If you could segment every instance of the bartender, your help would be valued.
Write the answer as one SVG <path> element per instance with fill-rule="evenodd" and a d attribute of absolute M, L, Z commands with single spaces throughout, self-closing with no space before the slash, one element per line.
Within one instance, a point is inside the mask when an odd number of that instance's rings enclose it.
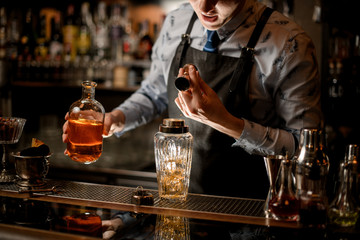
<path fill-rule="evenodd" d="M 142 81 L 141 88 L 115 109 L 105 115 L 104 135 L 121 134 L 151 121 L 167 111 L 171 118 L 184 118 L 194 138 L 193 157 L 189 192 L 265 199 L 269 188 L 263 157 L 270 154 L 285 154 L 294 155 L 298 146 L 299 131 L 303 128 L 321 128 L 322 120 L 320 105 L 320 81 L 313 42 L 300 26 L 278 12 L 267 9 L 265 5 L 254 0 L 190 0 L 178 9 L 168 14 L 152 52 L 152 63 L 149 76 Z M 185 73 L 182 66 L 187 63 L 192 64 L 185 74 L 191 87 L 183 92 L 175 88 L 174 80 Z M 67 121 L 63 128 L 63 141 L 67 142 Z"/>

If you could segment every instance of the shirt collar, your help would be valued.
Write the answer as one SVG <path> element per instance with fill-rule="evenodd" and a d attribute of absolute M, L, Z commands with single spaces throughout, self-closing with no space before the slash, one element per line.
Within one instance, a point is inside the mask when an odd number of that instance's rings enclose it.
<path fill-rule="evenodd" d="M 244 6 L 242 8 L 233 18 L 222 27 L 221 28 L 217 30 L 219 37 L 221 40 L 228 37 L 230 35 L 241 25 L 244 24 L 245 20 L 251 15 L 254 13 L 254 8 L 256 0 L 245 0 Z"/>

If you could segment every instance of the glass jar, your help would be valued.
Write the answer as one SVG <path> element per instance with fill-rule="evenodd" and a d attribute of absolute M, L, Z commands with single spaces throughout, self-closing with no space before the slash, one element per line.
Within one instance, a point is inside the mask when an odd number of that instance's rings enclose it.
<path fill-rule="evenodd" d="M 168 118 L 163 120 L 163 123 L 160 125 L 159 130 L 154 137 L 154 142 L 156 166 L 157 177 L 159 193 L 160 198 L 175 201 L 185 201 L 187 197 L 190 179 L 191 164 L 192 160 L 193 137 L 189 131 L 189 127 L 185 125 L 184 120 Z"/>
<path fill-rule="evenodd" d="M 327 211 L 327 206 L 326 181 L 329 168 L 329 160 L 327 154 L 325 153 L 324 138 L 322 131 L 318 129 L 304 129 L 301 131 L 300 146 L 300 150 L 296 164 L 296 174 L 297 196 L 300 202 L 299 211 L 300 222 L 306 227 L 312 227 L 324 229 L 326 227 Z"/>
<path fill-rule="evenodd" d="M 84 81 L 82 84 L 82 95 L 81 99 L 75 102 L 70 107 L 68 124 L 69 122 L 69 127 L 68 136 L 69 140 L 67 144 L 67 154 L 74 161 L 86 164 L 92 163 L 98 160 L 102 153 L 103 147 L 103 132 L 105 113 L 105 109 L 99 102 L 95 100 L 95 87 L 98 85 L 92 81 Z"/>

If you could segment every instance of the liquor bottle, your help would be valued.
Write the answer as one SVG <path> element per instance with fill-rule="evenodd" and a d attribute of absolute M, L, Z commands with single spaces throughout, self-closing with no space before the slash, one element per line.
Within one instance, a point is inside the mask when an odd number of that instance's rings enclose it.
<path fill-rule="evenodd" d="M 78 55 L 83 59 L 81 60 L 87 62 L 90 60 L 91 40 L 91 35 L 93 30 L 94 32 L 94 25 L 90 11 L 90 5 L 88 2 L 84 2 L 81 6 L 81 14 L 79 30 L 79 35 L 77 40 L 77 44 L 78 50 L 77 48 Z"/>
<path fill-rule="evenodd" d="M 291 221 L 295 221 L 298 219 L 299 209 L 299 204 L 298 200 L 294 191 L 294 184 L 292 172 L 292 161 L 286 158 L 281 161 L 280 171 L 278 177 L 278 181 L 280 181 L 280 187 L 275 196 L 270 200 L 269 205 L 269 209 L 273 218 L 277 220 Z"/>
<path fill-rule="evenodd" d="M 60 14 L 54 16 L 51 20 L 51 33 L 49 46 L 50 66 L 52 70 L 52 77 L 54 81 L 59 81 L 61 78 L 61 63 L 63 55 L 63 42 L 60 20 Z"/>
<path fill-rule="evenodd" d="M 127 19 L 127 21 L 125 25 L 125 33 L 123 39 L 123 55 L 124 61 L 128 61 L 133 60 L 136 54 L 137 49 L 139 41 L 138 33 L 137 35 L 133 28 L 133 22 L 131 19 Z"/>
<path fill-rule="evenodd" d="M 77 53 L 77 41 L 78 37 L 79 29 L 76 19 L 75 12 L 75 7 L 73 4 L 69 4 L 67 9 L 67 13 L 65 19 L 64 18 L 63 31 L 63 41 L 64 55 L 64 59 L 66 62 L 70 62 L 74 61 Z"/>
<path fill-rule="evenodd" d="M 23 25 L 23 29 L 21 35 L 20 34 L 19 55 L 19 61 L 29 62 L 33 60 L 34 58 L 34 51 L 36 43 L 36 36 L 33 25 L 33 12 L 31 8 L 29 8 L 26 13 L 25 17 L 25 21 Z"/>
<path fill-rule="evenodd" d="M 153 42 L 149 32 L 149 24 L 150 24 L 148 20 L 146 20 L 139 24 L 139 42 L 137 50 L 137 54 L 136 58 L 141 59 L 150 59 L 152 51 Z"/>
<path fill-rule="evenodd" d="M 60 19 L 60 15 L 57 15 L 51 19 L 51 34 L 49 48 L 49 52 L 51 61 L 60 62 L 62 57 L 63 51 L 62 35 L 61 28 Z"/>
<path fill-rule="evenodd" d="M 6 14 L 5 7 L 1 7 L 0 10 L 0 59 L 4 59 L 6 56 L 6 52 L 7 34 L 7 18 Z"/>
<path fill-rule="evenodd" d="M 329 68 L 328 89 L 328 94 L 329 114 L 331 114 L 331 117 L 335 117 L 336 118 L 340 112 L 343 107 L 344 97 L 344 91 L 345 89 L 344 82 L 342 74 L 343 70 L 342 62 L 340 60 L 336 59 L 337 60 L 330 60 L 329 63 Z"/>
<path fill-rule="evenodd" d="M 110 35 L 111 57 L 110 55 L 111 60 L 118 63 L 121 62 L 123 57 L 122 46 L 123 37 L 125 32 L 124 22 L 125 22 L 122 15 L 121 14 L 122 10 L 121 12 L 122 5 L 116 3 L 112 5 L 111 15 L 109 20 L 110 30 Z"/>
<path fill-rule="evenodd" d="M 103 59 L 108 59 L 109 43 L 109 35 L 108 20 L 106 12 L 106 3 L 102 1 L 98 3 L 98 4 L 96 13 L 94 17 L 95 27 L 94 46 L 95 54 L 94 52 L 94 57 L 95 61 L 99 61 Z"/>
<path fill-rule="evenodd" d="M 92 81 L 84 81 L 82 84 L 82 98 L 74 103 L 70 106 L 68 124 L 69 122 L 69 135 L 68 133 L 69 140 L 67 144 L 67 154 L 74 161 L 86 164 L 92 163 L 98 160 L 102 153 L 103 145 L 103 136 L 102 138 L 104 124 L 105 112 L 104 108 L 95 98 L 95 87 L 98 85 Z"/>
<path fill-rule="evenodd" d="M 324 229 L 326 225 L 327 215 L 327 207 L 328 203 L 327 201 L 326 184 L 329 167 L 329 160 L 325 151 L 324 138 L 322 131 L 318 129 L 304 129 L 301 131 L 300 146 L 300 150 L 296 164 L 296 175 L 297 195 L 300 203 L 299 210 L 300 223 L 301 223 L 306 227 Z"/>
<path fill-rule="evenodd" d="M 357 199 L 358 198 L 357 191 L 357 167 L 358 165 L 354 150 L 354 149 L 358 149 L 357 145 L 348 145 L 345 159 L 340 166 L 341 185 L 339 186 L 337 195 L 331 204 L 328 211 L 329 219 L 330 223 L 344 227 L 351 227 L 355 225 L 359 216 L 358 202 Z M 347 153 L 351 153 L 348 155 Z"/>
<path fill-rule="evenodd" d="M 38 23 L 38 32 L 36 42 L 37 43 L 35 49 L 35 57 L 36 61 L 41 63 L 47 59 L 48 59 L 49 55 L 49 43 L 46 37 L 46 17 L 47 16 L 44 15 L 40 16 L 40 20 Z"/>
<path fill-rule="evenodd" d="M 16 16 L 13 11 L 9 20 L 9 25 L 8 34 L 9 32 L 8 42 L 6 48 L 6 58 L 12 61 L 13 60 L 17 60 L 18 56 L 18 52 L 19 36 L 19 24 L 17 16 Z"/>

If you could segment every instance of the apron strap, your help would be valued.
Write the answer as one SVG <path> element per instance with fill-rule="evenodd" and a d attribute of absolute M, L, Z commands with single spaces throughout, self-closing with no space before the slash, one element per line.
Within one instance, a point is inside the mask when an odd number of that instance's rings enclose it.
<path fill-rule="evenodd" d="M 180 44 L 176 51 L 175 58 L 175 63 L 180 69 L 182 66 L 184 57 L 186 53 L 187 48 L 190 46 L 191 41 L 190 34 L 193 27 L 194 23 L 197 18 L 197 16 L 195 12 L 194 12 L 191 18 L 190 22 L 188 26 L 185 34 L 182 34 L 182 39 Z"/>
<path fill-rule="evenodd" d="M 240 89 L 244 89 L 247 84 L 250 73 L 254 62 L 253 63 L 254 48 L 258 40 L 265 25 L 273 11 L 273 9 L 267 7 L 262 14 L 252 34 L 246 47 L 242 48 L 240 57 L 237 68 L 234 72 L 229 85 L 229 93 L 235 93 L 240 85 Z M 248 95 L 248 90 L 244 92 Z"/>

